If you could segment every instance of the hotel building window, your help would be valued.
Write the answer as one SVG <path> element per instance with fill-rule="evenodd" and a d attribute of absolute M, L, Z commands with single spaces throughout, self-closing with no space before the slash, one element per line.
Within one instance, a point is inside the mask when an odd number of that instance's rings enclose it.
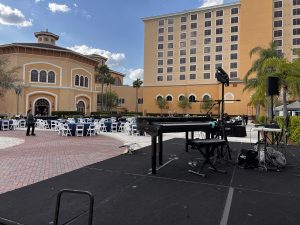
<path fill-rule="evenodd" d="M 163 68 L 158 68 L 157 72 L 159 73 L 163 73 Z"/>
<path fill-rule="evenodd" d="M 218 63 L 216 64 L 215 65 L 215 69 L 222 68 L 222 63 Z"/>
<path fill-rule="evenodd" d="M 282 30 L 275 30 L 274 33 L 274 37 L 281 37 L 282 35 Z"/>
<path fill-rule="evenodd" d="M 223 42 L 223 38 L 221 37 L 216 37 L 216 43 L 222 43 Z"/>
<path fill-rule="evenodd" d="M 158 60 L 158 64 L 156 65 L 162 66 L 163 64 L 163 60 Z"/>
<path fill-rule="evenodd" d="M 173 67 L 167 67 L 167 73 L 172 73 L 173 71 Z"/>
<path fill-rule="evenodd" d="M 296 28 L 294 29 L 293 30 L 293 35 L 300 35 L 300 28 Z"/>
<path fill-rule="evenodd" d="M 168 31 L 169 33 L 173 32 L 173 27 L 168 27 Z"/>
<path fill-rule="evenodd" d="M 210 64 L 204 64 L 204 70 L 210 70 Z"/>
<path fill-rule="evenodd" d="M 159 26 L 163 26 L 164 24 L 164 20 L 159 20 Z"/>
<path fill-rule="evenodd" d="M 181 33 L 180 36 L 181 39 L 186 39 L 186 33 Z"/>
<path fill-rule="evenodd" d="M 230 78 L 237 78 L 237 72 L 236 71 L 232 71 L 231 73 L 230 71 Z"/>
<path fill-rule="evenodd" d="M 206 35 L 204 36 L 210 36 L 211 34 L 211 30 L 209 29 L 210 30 L 205 30 L 204 34 Z"/>
<path fill-rule="evenodd" d="M 234 24 L 234 23 L 238 23 L 238 17 L 232 17 L 231 19 L 231 23 Z"/>
<path fill-rule="evenodd" d="M 85 85 L 83 86 L 88 87 L 88 79 L 89 78 L 85 77 Z"/>
<path fill-rule="evenodd" d="M 186 43 L 187 42 L 184 41 L 180 42 L 180 46 L 181 48 L 185 48 L 186 47 Z"/>
<path fill-rule="evenodd" d="M 79 86 L 79 75 L 76 75 L 75 78 L 75 86 Z"/>
<path fill-rule="evenodd" d="M 190 37 L 196 37 L 197 35 L 197 31 L 193 31 L 190 33 Z"/>
<path fill-rule="evenodd" d="M 164 36 L 158 36 L 158 42 L 163 42 L 164 40 Z"/>
<path fill-rule="evenodd" d="M 210 73 L 204 73 L 203 75 L 203 79 L 210 79 Z"/>
<path fill-rule="evenodd" d="M 36 70 L 32 70 L 31 73 L 30 78 L 31 82 L 38 82 L 38 71 Z"/>
<path fill-rule="evenodd" d="M 216 46 L 216 52 L 222 52 L 222 46 Z"/>
<path fill-rule="evenodd" d="M 80 85 L 79 86 L 83 87 L 84 85 L 84 77 L 82 76 L 80 76 Z"/>
<path fill-rule="evenodd" d="M 231 47 L 232 52 L 233 51 L 238 50 L 238 45 L 236 44 L 232 44 Z"/>
<path fill-rule="evenodd" d="M 172 75 L 167 75 L 167 81 L 172 81 Z"/>
<path fill-rule="evenodd" d="M 295 18 L 297 19 L 293 19 L 293 25 L 300 25 L 300 18 Z"/>
<path fill-rule="evenodd" d="M 163 44 L 158 44 L 158 49 L 163 49 Z"/>
<path fill-rule="evenodd" d="M 186 55 L 186 50 L 180 50 L 180 54 L 181 56 Z"/>
<path fill-rule="evenodd" d="M 39 78 L 39 82 L 47 82 L 47 75 L 46 71 L 42 70 L 41 72 L 40 70 Z"/>
<path fill-rule="evenodd" d="M 157 81 L 163 81 L 163 76 L 157 76 Z"/>
<path fill-rule="evenodd" d="M 296 8 L 298 9 L 293 9 L 293 15 L 300 15 L 300 8 Z"/>
<path fill-rule="evenodd" d="M 274 18 L 281 18 L 282 16 L 282 11 L 275 11 L 274 14 Z"/>
<path fill-rule="evenodd" d="M 232 69 L 236 69 L 237 67 L 237 62 L 233 62 L 231 63 L 230 64 L 230 68 Z"/>
<path fill-rule="evenodd" d="M 168 41 L 172 41 L 173 39 L 173 35 L 168 35 Z"/>
<path fill-rule="evenodd" d="M 223 10 L 220 10 L 216 11 L 216 17 L 222 17 L 223 15 Z"/>
<path fill-rule="evenodd" d="M 187 17 L 186 16 L 182 16 L 181 19 L 181 23 L 185 23 L 187 21 Z"/>
<path fill-rule="evenodd" d="M 204 47 L 204 53 L 210 53 L 211 49 L 210 47 Z"/>
<path fill-rule="evenodd" d="M 186 25 L 181 25 L 181 31 L 185 31 L 186 29 Z"/>
<path fill-rule="evenodd" d="M 279 47 L 282 46 L 282 40 L 274 40 L 274 42 L 278 48 Z"/>
<path fill-rule="evenodd" d="M 180 58 L 180 64 L 185 64 L 186 62 L 186 58 Z"/>
<path fill-rule="evenodd" d="M 174 19 L 172 18 L 168 18 L 168 25 L 172 25 L 174 23 Z"/>
<path fill-rule="evenodd" d="M 204 44 L 210 44 L 211 42 L 211 38 L 205 38 L 204 40 Z"/>
<path fill-rule="evenodd" d="M 196 97 L 194 95 L 190 95 L 189 98 L 189 102 L 195 102 L 196 101 Z"/>
<path fill-rule="evenodd" d="M 282 8 L 282 1 L 277 1 L 275 2 L 274 3 L 274 8 Z"/>
<path fill-rule="evenodd" d="M 210 61 L 210 56 L 208 55 L 206 56 L 204 56 L 204 61 L 206 62 Z"/>
<path fill-rule="evenodd" d="M 205 15 L 205 19 L 211 18 L 211 12 L 206 12 Z"/>
<path fill-rule="evenodd" d="M 196 57 L 190 57 L 190 63 L 195 63 L 196 61 Z"/>
<path fill-rule="evenodd" d="M 173 43 L 168 43 L 168 49 L 173 49 Z"/>
<path fill-rule="evenodd" d="M 173 51 L 168 51 L 167 54 L 168 57 L 172 57 L 173 55 Z"/>
<path fill-rule="evenodd" d="M 234 41 L 238 41 L 238 35 L 232 35 L 231 37 L 231 41 L 234 42 Z"/>
<path fill-rule="evenodd" d="M 239 10 L 238 8 L 232 8 L 231 10 L 231 14 L 238 14 Z"/>
<path fill-rule="evenodd" d="M 223 19 L 217 19 L 216 22 L 216 26 L 222 26 L 223 24 Z"/>
<path fill-rule="evenodd" d="M 238 32 L 238 26 L 235 26 L 231 27 L 231 32 L 233 33 Z"/>
<path fill-rule="evenodd" d="M 196 79 L 196 74 L 190 74 L 190 80 L 192 80 Z"/>
<path fill-rule="evenodd" d="M 205 27 L 211 27 L 211 21 L 205 21 Z"/>
<path fill-rule="evenodd" d="M 221 61 L 222 59 L 222 55 L 216 55 L 215 58 L 216 61 Z"/>
<path fill-rule="evenodd" d="M 281 58 L 282 56 L 283 58 L 283 54 L 282 50 L 276 50 L 276 55 Z"/>
<path fill-rule="evenodd" d="M 164 33 L 164 28 L 159 28 L 158 32 L 159 34 Z"/>
<path fill-rule="evenodd" d="M 197 14 L 193 14 L 192 16 L 191 14 L 191 20 L 197 20 Z"/>
<path fill-rule="evenodd" d="M 300 38 L 294 38 L 293 41 L 293 45 L 300 45 Z"/>
<path fill-rule="evenodd" d="M 185 80 L 185 75 L 184 74 L 180 74 L 179 76 L 179 80 Z"/>
<path fill-rule="evenodd" d="M 191 47 L 190 52 L 191 55 L 196 54 L 196 48 L 192 48 Z"/>
<path fill-rule="evenodd" d="M 197 27 L 197 23 L 191 23 L 191 29 L 196 29 Z"/>
<path fill-rule="evenodd" d="M 277 20 L 279 21 L 274 21 L 274 27 L 282 27 L 282 20 Z"/>
<path fill-rule="evenodd" d="M 190 65 L 190 71 L 196 71 L 196 65 Z"/>
<path fill-rule="evenodd" d="M 172 65 L 173 63 L 173 59 L 167 59 L 167 65 Z"/>
<path fill-rule="evenodd" d="M 217 28 L 216 31 L 217 36 L 218 34 L 222 34 L 223 32 L 223 28 Z"/>
<path fill-rule="evenodd" d="M 196 46 L 196 40 L 190 40 L 190 46 Z"/>
<path fill-rule="evenodd" d="M 158 52 L 158 58 L 164 57 L 163 56 L 163 52 Z"/>
<path fill-rule="evenodd" d="M 237 56 L 239 55 L 236 53 L 231 53 L 230 55 L 230 59 L 234 60 L 238 58 Z"/>
<path fill-rule="evenodd" d="M 186 71 L 186 67 L 184 66 L 180 66 L 180 72 L 185 72 Z"/>
<path fill-rule="evenodd" d="M 300 5 L 300 0 L 293 0 L 293 5 Z"/>
<path fill-rule="evenodd" d="M 294 48 L 293 51 L 293 55 L 298 55 L 300 52 L 300 48 Z"/>
<path fill-rule="evenodd" d="M 53 71 L 49 71 L 51 72 L 48 72 L 48 83 L 55 83 L 55 73 Z"/>

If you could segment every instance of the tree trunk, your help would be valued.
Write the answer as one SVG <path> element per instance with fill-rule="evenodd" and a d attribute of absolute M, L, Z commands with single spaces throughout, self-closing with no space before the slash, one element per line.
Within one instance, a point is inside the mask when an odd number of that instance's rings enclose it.
<path fill-rule="evenodd" d="M 283 115 L 285 124 L 284 124 L 287 129 L 288 123 L 288 117 L 287 102 L 287 86 L 285 85 L 284 84 L 282 88 L 283 102 Z"/>
<path fill-rule="evenodd" d="M 138 89 L 136 86 L 136 116 L 138 113 Z"/>
<path fill-rule="evenodd" d="M 103 108 L 104 94 L 104 81 L 102 78 L 102 85 L 101 98 L 101 112 L 103 112 Z"/>
<path fill-rule="evenodd" d="M 108 111 L 108 84 L 106 87 L 106 111 Z"/>
<path fill-rule="evenodd" d="M 260 114 L 260 104 L 257 104 L 256 107 L 256 121 L 258 121 Z"/>

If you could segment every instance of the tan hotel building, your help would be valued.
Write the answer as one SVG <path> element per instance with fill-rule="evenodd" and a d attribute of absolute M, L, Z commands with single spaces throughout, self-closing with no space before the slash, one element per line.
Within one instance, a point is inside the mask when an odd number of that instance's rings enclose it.
<path fill-rule="evenodd" d="M 50 115 L 54 111 L 79 111 L 88 114 L 97 111 L 97 105 L 99 110 L 99 102 L 97 103 L 97 97 L 101 92 L 101 84 L 95 83 L 95 67 L 106 63 L 107 58 L 97 55 L 83 55 L 65 48 L 60 47 L 55 44 L 60 37 L 47 31 L 35 32 L 37 43 L 13 43 L 0 46 L 0 56 L 9 59 L 9 68 L 17 67 L 19 79 L 23 89 L 18 97 L 13 89 L 8 91 L 0 101 L 0 114 L 7 114 L 14 115 L 18 114 L 26 115 L 27 110 L 31 108 L 35 115 Z M 124 74 L 115 71 L 111 71 L 111 75 L 115 78 L 115 86 L 119 86 L 123 84 Z M 17 99 L 19 96 L 19 103 L 17 106 Z"/>
<path fill-rule="evenodd" d="M 215 100 L 221 99 L 221 86 L 215 77 L 215 68 L 221 66 L 230 76 L 230 86 L 225 88 L 225 100 L 241 100 L 240 102 L 232 101 L 227 101 L 225 105 L 225 112 L 236 115 L 241 114 L 254 115 L 255 111 L 248 103 L 252 94 L 244 91 L 243 77 L 252 65 L 249 55 L 250 50 L 257 46 L 267 47 L 273 39 L 278 43 L 278 54 L 283 53 L 286 58 L 291 60 L 296 56 L 293 50 L 300 47 L 300 0 L 242 0 L 238 2 L 204 8 L 200 8 L 158 16 L 143 18 L 145 30 L 144 45 L 144 86 L 143 90 L 144 112 L 161 112 L 155 104 L 155 99 L 159 96 L 165 97 L 169 102 L 167 111 L 182 113 L 176 104 L 182 94 L 193 100 L 202 100 L 209 97 Z M 192 109 L 188 110 L 189 113 L 199 113 L 201 109 L 199 102 L 192 103 Z"/>
<path fill-rule="evenodd" d="M 160 109 L 155 105 L 155 99 L 159 96 L 165 97 L 168 101 L 168 106 L 164 113 L 172 112 L 183 113 L 177 104 L 181 96 L 186 96 L 193 100 L 200 101 L 208 97 L 214 100 L 221 99 L 221 85 L 215 78 L 215 68 L 220 66 L 230 75 L 230 86 L 225 88 L 225 100 L 241 100 L 240 102 L 232 101 L 226 101 L 225 108 L 225 113 L 239 115 L 243 114 L 254 115 L 256 110 L 247 104 L 251 97 L 251 92 L 243 92 L 243 78 L 252 64 L 249 54 L 250 50 L 257 46 L 267 47 L 272 40 L 277 40 L 279 54 L 283 53 L 287 59 L 292 60 L 296 57 L 296 51 L 300 45 L 300 0 L 242 0 L 239 2 L 190 10 L 158 16 L 143 18 L 144 26 L 144 86 L 138 90 L 139 105 L 138 112 L 149 113 L 160 113 Z M 95 84 L 94 75 L 95 66 L 105 63 L 106 58 L 99 56 L 86 56 L 55 45 L 58 36 L 48 32 L 36 32 L 37 43 L 28 44 L 24 43 L 9 44 L 0 46 L 0 54 L 9 56 L 11 65 L 20 67 L 19 72 L 20 78 L 24 80 L 25 87 L 20 96 L 19 114 L 25 114 L 26 110 L 30 108 L 34 110 L 42 105 L 47 107 L 50 115 L 52 111 L 65 111 L 84 110 L 86 114 L 97 110 L 97 96 L 101 91 L 101 84 Z M 112 89 L 118 93 L 120 110 L 135 111 L 135 105 L 136 93 L 134 88 L 129 86 L 122 86 L 124 74 L 111 71 L 118 81 Z M 16 114 L 16 95 L 14 91 L 9 91 L 4 99 L 0 100 L 0 113 L 7 113 Z M 201 108 L 201 103 L 195 102 L 186 112 L 190 114 L 206 113 Z M 217 107 L 212 111 L 217 114 Z"/>

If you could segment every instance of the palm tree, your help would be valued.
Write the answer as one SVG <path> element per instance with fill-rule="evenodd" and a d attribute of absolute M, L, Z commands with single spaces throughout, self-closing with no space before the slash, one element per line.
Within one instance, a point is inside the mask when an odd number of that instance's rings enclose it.
<path fill-rule="evenodd" d="M 159 96 L 156 100 L 156 105 L 160 108 L 161 112 L 161 117 L 162 115 L 163 108 L 164 110 L 168 104 L 168 101 L 164 98 L 160 96 L 160 98 Z"/>
<path fill-rule="evenodd" d="M 186 114 L 186 109 L 189 108 L 189 109 L 192 108 L 191 103 L 189 100 L 190 99 L 186 96 L 182 96 L 178 99 L 180 100 L 177 102 L 178 107 L 182 109 L 183 110 L 183 114 Z"/>
<path fill-rule="evenodd" d="M 115 83 L 115 78 L 110 75 L 112 74 L 108 74 L 105 78 L 106 88 L 106 108 L 108 112 L 110 108 L 108 105 L 108 93 L 109 95 L 111 92 L 111 85 Z M 109 89 L 109 93 L 108 92 L 108 87 L 110 87 Z"/>
<path fill-rule="evenodd" d="M 262 78 L 264 74 L 263 67 L 263 63 L 269 58 L 278 57 L 277 55 L 276 48 L 277 46 L 275 42 L 271 42 L 267 48 L 263 48 L 259 46 L 256 47 L 251 50 L 249 54 L 251 59 L 253 55 L 258 55 L 258 58 L 252 63 L 252 67 L 249 69 L 244 78 L 245 85 L 244 90 L 256 90 L 255 96 L 254 97 L 255 101 L 252 102 L 256 104 L 256 118 L 257 120 L 260 113 L 260 108 L 261 104 L 265 98 L 265 93 L 261 91 L 257 91 L 260 89 L 264 87 L 265 87 L 265 83 Z M 255 73 L 256 73 L 256 77 L 254 77 L 250 78 L 250 75 L 254 74 Z"/>
<path fill-rule="evenodd" d="M 11 69 L 7 69 L 8 62 L 9 62 L 7 58 L 1 57 L 0 60 L 0 97 L 3 97 L 6 91 L 10 89 L 12 89 L 16 87 L 16 83 L 20 81 L 18 78 L 17 73 L 18 68 L 16 67 L 15 67 Z"/>
<path fill-rule="evenodd" d="M 98 82 L 96 83 L 101 82 L 101 112 L 103 111 L 104 94 L 104 86 L 105 78 L 106 78 L 109 73 L 110 75 L 110 70 L 108 66 L 104 64 L 100 66 L 95 69 L 95 81 Z"/>
<path fill-rule="evenodd" d="M 138 114 L 138 90 L 141 86 L 143 83 L 143 81 L 139 78 L 137 78 L 133 83 L 133 87 L 136 88 L 136 114 Z"/>
<path fill-rule="evenodd" d="M 269 70 L 269 68 L 272 68 L 272 76 L 278 77 L 279 81 L 279 85 L 282 91 L 283 109 L 283 116 L 285 121 L 285 125 L 287 125 L 288 118 L 287 101 L 287 96 L 288 90 L 292 95 L 296 96 L 300 96 L 300 60 L 298 59 L 294 62 L 290 62 L 286 59 L 284 58 L 280 58 L 274 57 L 266 60 L 264 63 L 263 69 L 265 70 Z"/>

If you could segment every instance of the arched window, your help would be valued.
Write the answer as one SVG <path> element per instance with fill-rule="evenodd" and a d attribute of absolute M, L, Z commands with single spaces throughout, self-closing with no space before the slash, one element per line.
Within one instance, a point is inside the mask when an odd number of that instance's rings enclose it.
<path fill-rule="evenodd" d="M 32 70 L 31 73 L 31 79 L 30 77 L 31 82 L 38 82 L 38 71 L 36 70 Z"/>
<path fill-rule="evenodd" d="M 180 95 L 178 98 L 179 101 L 183 101 L 185 97 L 184 95 Z"/>
<path fill-rule="evenodd" d="M 163 97 L 159 95 L 160 96 L 157 96 L 156 100 L 158 101 L 163 99 Z"/>
<path fill-rule="evenodd" d="M 39 82 L 47 82 L 47 75 L 46 71 L 42 70 L 41 72 L 40 70 L 40 75 Z"/>
<path fill-rule="evenodd" d="M 234 100 L 234 95 L 231 93 L 229 92 L 224 95 L 224 100 L 226 100 L 226 103 L 234 103 L 234 101 L 230 101 L 230 100 Z"/>
<path fill-rule="evenodd" d="M 82 76 L 80 76 L 80 86 L 83 87 L 84 85 L 84 77 Z"/>
<path fill-rule="evenodd" d="M 202 98 L 203 101 L 207 101 L 211 99 L 211 97 L 209 95 L 205 94 Z"/>
<path fill-rule="evenodd" d="M 170 95 L 169 94 L 166 98 L 167 101 L 172 101 L 173 99 L 174 98 Z"/>
<path fill-rule="evenodd" d="M 79 75 L 76 75 L 75 78 L 75 86 L 79 86 Z"/>
<path fill-rule="evenodd" d="M 55 73 L 53 71 L 49 71 L 51 72 L 48 72 L 48 83 L 55 83 Z"/>
<path fill-rule="evenodd" d="M 84 86 L 87 87 L 88 87 L 88 77 L 85 77 L 85 82 Z"/>
<path fill-rule="evenodd" d="M 196 101 L 196 97 L 194 95 L 190 95 L 189 98 L 189 102 L 195 102 Z"/>
<path fill-rule="evenodd" d="M 143 104 L 143 98 L 138 98 L 138 104 Z"/>

